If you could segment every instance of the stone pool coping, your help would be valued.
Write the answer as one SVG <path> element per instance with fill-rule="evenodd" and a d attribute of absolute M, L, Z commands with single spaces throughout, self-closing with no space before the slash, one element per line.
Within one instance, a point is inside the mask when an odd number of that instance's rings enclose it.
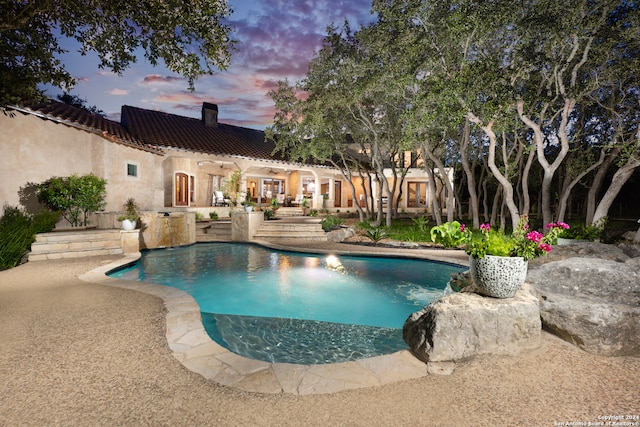
<path fill-rule="evenodd" d="M 238 355 L 219 345 L 208 336 L 201 321 L 200 307 L 188 293 L 178 289 L 162 285 L 113 278 L 106 275 L 109 271 L 137 261 L 142 254 L 138 253 L 92 270 L 80 276 L 81 280 L 92 283 L 134 290 L 157 296 L 163 300 L 166 311 L 166 339 L 174 357 L 188 369 L 218 383 L 250 392 L 277 394 L 284 393 L 303 395 L 331 393 L 343 390 L 380 386 L 385 384 L 422 377 L 428 375 L 428 366 L 411 354 L 409 350 L 402 350 L 391 354 L 342 363 L 311 365 L 263 362 Z M 290 246 L 265 244 L 265 246 L 290 250 L 302 250 Z M 316 247 L 316 254 L 323 249 Z"/>

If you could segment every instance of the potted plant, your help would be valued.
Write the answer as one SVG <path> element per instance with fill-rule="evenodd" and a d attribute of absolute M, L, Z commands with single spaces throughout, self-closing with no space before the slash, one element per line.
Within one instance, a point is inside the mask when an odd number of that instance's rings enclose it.
<path fill-rule="evenodd" d="M 245 199 L 242 203 L 242 204 L 244 207 L 246 212 L 252 212 L 255 204 L 249 199 Z"/>
<path fill-rule="evenodd" d="M 480 235 L 474 234 L 469 230 L 464 231 L 467 237 L 466 250 L 470 257 L 470 272 L 473 280 L 482 294 L 499 298 L 508 298 L 513 296 L 520 288 L 526 277 L 529 260 L 548 253 L 562 231 L 570 227 L 564 223 L 551 223 L 546 226 L 547 231 L 545 235 L 535 230 L 529 230 L 528 218 L 524 215 L 520 220 L 518 226 L 510 236 L 496 230 L 492 230 L 488 224 L 482 224 L 480 228 Z"/>
<path fill-rule="evenodd" d="M 303 197 L 301 203 L 302 214 L 305 215 L 307 214 L 307 210 L 309 206 L 309 203 L 307 199 Z"/>
<path fill-rule="evenodd" d="M 481 224 L 479 234 L 464 229 L 463 223 L 461 229 L 467 238 L 465 248 L 470 257 L 470 274 L 480 293 L 484 295 L 499 298 L 512 298 L 525 281 L 528 267 L 528 260 L 547 254 L 552 250 L 551 246 L 562 231 L 570 227 L 563 222 L 551 223 L 546 226 L 547 231 L 545 235 L 535 230 L 529 230 L 528 217 L 522 216 L 516 229 L 510 236 L 498 230 L 492 230 L 489 224 Z"/>
<path fill-rule="evenodd" d="M 272 208 L 268 208 L 264 210 L 264 219 L 266 220 L 270 220 L 275 219 L 275 213 L 276 211 Z"/>
<path fill-rule="evenodd" d="M 137 204 L 133 198 L 129 198 L 123 205 L 125 209 L 125 214 L 118 217 L 117 219 L 122 222 L 122 229 L 127 230 L 132 230 L 136 228 L 139 217 Z"/>

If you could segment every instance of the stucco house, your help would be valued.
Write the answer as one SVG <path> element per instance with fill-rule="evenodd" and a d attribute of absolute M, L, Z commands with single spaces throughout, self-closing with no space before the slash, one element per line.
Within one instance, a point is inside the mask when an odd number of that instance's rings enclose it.
<path fill-rule="evenodd" d="M 218 122 L 218 106 L 203 102 L 201 119 L 192 118 L 129 106 L 122 106 L 121 123 L 93 115 L 83 110 L 52 100 L 43 103 L 10 107 L 0 118 L 1 129 L 0 144 L 3 154 L 0 160 L 0 203 L 15 206 L 33 203 L 32 184 L 42 182 L 54 176 L 82 175 L 92 173 L 107 180 L 106 211 L 121 211 L 125 200 L 132 196 L 142 210 L 152 211 L 195 210 L 204 213 L 209 210 L 228 212 L 229 208 L 215 199 L 216 191 L 224 191 L 226 182 L 234 171 L 241 171 L 240 191 L 257 203 L 267 203 L 275 197 L 283 204 L 294 203 L 301 195 L 311 201 L 311 207 L 348 210 L 362 198 L 360 194 L 353 194 L 340 172 L 326 165 L 293 162 L 273 154 L 274 142 L 265 139 L 264 132 Z M 403 184 L 403 198 L 399 210 L 424 212 L 429 206 L 428 177 L 421 168 L 410 169 Z"/>

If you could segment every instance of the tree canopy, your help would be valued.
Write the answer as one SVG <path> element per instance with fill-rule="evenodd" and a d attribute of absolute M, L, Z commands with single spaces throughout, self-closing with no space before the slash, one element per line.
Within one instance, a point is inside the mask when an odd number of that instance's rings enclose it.
<path fill-rule="evenodd" d="M 163 60 L 168 69 L 186 77 L 191 89 L 199 75 L 213 73 L 215 69 L 224 69 L 228 66 L 234 42 L 230 38 L 231 27 L 223 21 L 233 12 L 225 0 L 147 0 L 140 2 L 121 0 L 100 0 L 89 2 L 73 0 L 50 0 L 38 1 L 0 0 L 0 50 L 2 57 L 0 64 L 0 107 L 26 99 L 35 99 L 42 95 L 37 85 L 48 83 L 68 91 L 75 81 L 58 57 L 65 52 L 60 43 L 62 37 L 72 38 L 80 42 L 82 55 L 90 51 L 96 52 L 100 61 L 99 67 L 120 73 L 133 63 L 139 50 L 144 51 L 144 57 L 154 66 Z"/>
<path fill-rule="evenodd" d="M 564 217 L 571 192 L 580 186 L 594 188 L 600 202 L 589 201 L 586 217 L 595 222 L 606 214 L 610 201 L 635 168 L 640 167 L 640 90 L 636 76 L 640 75 L 640 9 L 635 1 L 617 0 L 525 0 L 517 3 L 509 0 L 374 0 L 372 7 L 379 20 L 352 33 L 346 30 L 341 38 L 332 27 L 305 80 L 298 87 L 309 95 L 289 104 L 295 115 L 297 135 L 307 136 L 306 154 L 313 154 L 316 147 L 326 144 L 326 131 L 331 128 L 334 141 L 340 141 L 340 130 L 371 150 L 371 165 L 376 165 L 376 149 L 385 156 L 385 167 L 392 165 L 398 149 L 419 152 L 427 170 L 447 166 L 458 168 L 457 184 L 466 181 L 475 225 L 478 221 L 481 200 L 486 218 L 509 218 L 515 228 L 521 215 L 532 213 L 547 223 Z M 602 176 L 609 167 L 619 167 L 620 174 L 602 192 Z M 274 127 L 275 134 L 288 132 L 281 119 Z M 293 140 L 278 135 L 282 150 Z M 459 185 L 455 190 L 459 205 L 463 192 Z M 492 193 L 493 207 L 488 199 Z"/>

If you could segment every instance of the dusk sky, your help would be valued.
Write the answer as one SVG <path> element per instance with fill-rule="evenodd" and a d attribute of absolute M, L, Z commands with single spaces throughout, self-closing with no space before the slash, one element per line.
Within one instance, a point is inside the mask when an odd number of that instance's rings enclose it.
<path fill-rule="evenodd" d="M 276 87 L 278 80 L 288 78 L 292 83 L 305 77 L 309 62 L 320 47 L 328 25 L 334 23 L 340 28 L 346 18 L 354 30 L 374 19 L 370 12 L 371 0 L 271 0 L 267 1 L 245 0 L 229 0 L 234 12 L 229 21 L 234 29 L 232 38 L 238 41 L 228 69 L 211 76 L 203 76 L 195 82 L 195 92 L 189 92 L 185 79 L 161 66 L 154 68 L 140 55 L 137 62 L 127 69 L 122 76 L 98 68 L 97 56 L 79 56 L 77 46 L 70 42 L 64 46 L 71 52 L 62 59 L 78 83 L 71 92 L 107 113 L 108 118 L 119 121 L 121 105 L 129 105 L 191 117 L 199 117 L 203 101 L 218 104 L 220 122 L 258 129 L 262 129 L 273 122 L 273 103 L 267 95 L 268 91 Z M 54 99 L 62 91 L 48 87 L 47 94 Z"/>

